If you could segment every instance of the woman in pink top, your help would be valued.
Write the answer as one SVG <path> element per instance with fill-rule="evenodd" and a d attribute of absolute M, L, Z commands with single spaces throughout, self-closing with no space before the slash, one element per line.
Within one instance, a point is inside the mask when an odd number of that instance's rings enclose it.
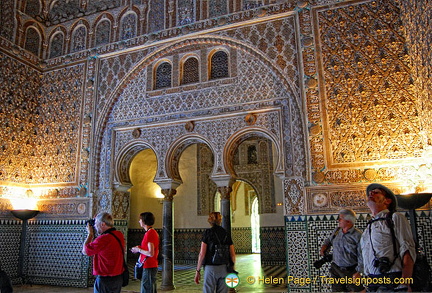
<path fill-rule="evenodd" d="M 141 281 L 141 293 L 152 293 L 156 292 L 157 285 L 156 284 L 156 278 L 158 267 L 159 242 L 159 238 L 158 234 L 152 227 L 155 221 L 154 215 L 150 212 L 145 212 L 140 214 L 140 218 L 139 222 L 142 228 L 146 231 L 140 246 L 135 246 L 130 250 L 134 253 L 140 253 L 139 261 L 143 264 L 143 273 Z"/>

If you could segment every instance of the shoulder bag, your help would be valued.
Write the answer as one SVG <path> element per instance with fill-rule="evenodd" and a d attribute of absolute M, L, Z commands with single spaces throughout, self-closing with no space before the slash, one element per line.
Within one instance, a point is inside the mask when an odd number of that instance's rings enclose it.
<path fill-rule="evenodd" d="M 123 247 L 121 243 L 121 242 L 118 237 L 114 234 L 110 232 L 107 232 L 110 234 L 115 237 L 119 244 L 120 245 L 123 256 L 123 262 L 124 270 L 122 274 L 123 280 L 122 287 L 124 287 L 128 285 L 129 283 L 129 270 L 125 260 L 124 251 Z"/>

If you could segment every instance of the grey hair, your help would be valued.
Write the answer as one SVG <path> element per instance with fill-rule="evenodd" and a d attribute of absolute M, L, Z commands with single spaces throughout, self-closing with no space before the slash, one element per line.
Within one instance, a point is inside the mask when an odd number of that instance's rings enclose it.
<path fill-rule="evenodd" d="M 104 222 L 108 227 L 112 227 L 114 226 L 114 222 L 111 214 L 110 214 L 106 212 L 101 212 L 94 218 L 100 222 Z"/>
<path fill-rule="evenodd" d="M 343 209 L 339 211 L 340 216 L 341 215 L 344 215 L 344 219 L 351 222 L 351 223 L 355 224 L 356 220 L 356 214 L 353 210 L 349 209 Z"/>

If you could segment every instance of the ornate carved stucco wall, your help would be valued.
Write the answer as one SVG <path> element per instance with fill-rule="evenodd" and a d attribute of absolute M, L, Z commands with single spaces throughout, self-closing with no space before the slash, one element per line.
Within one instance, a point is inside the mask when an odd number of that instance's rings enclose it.
<path fill-rule="evenodd" d="M 118 166 L 108 167 L 109 162 L 114 165 L 113 158 L 120 158 L 127 148 L 138 150 L 135 146 L 139 143 L 143 148 L 151 147 L 157 155 L 159 161 L 156 179 L 163 179 L 170 175 L 177 179 L 175 168 L 166 170 L 171 162 L 166 162 L 167 150 L 177 154 L 171 145 L 179 145 L 193 141 L 200 141 L 208 144 L 215 157 L 215 174 L 227 173 L 225 165 L 228 160 L 225 154 L 232 156 L 235 149 L 228 148 L 230 141 L 245 139 L 254 133 L 267 136 L 272 140 L 279 152 L 280 159 L 275 170 L 288 176 L 297 175 L 301 178 L 305 175 L 304 144 L 300 110 L 302 108 L 296 81 L 298 77 L 290 75 L 288 79 L 280 73 L 295 74 L 296 61 L 295 54 L 279 58 L 282 68 L 270 66 L 272 60 L 259 49 L 268 50 L 271 58 L 273 49 L 266 46 L 255 50 L 247 43 L 252 41 L 260 45 L 280 39 L 280 52 L 295 53 L 295 23 L 292 17 L 288 17 L 244 27 L 243 38 L 249 42 L 236 41 L 229 38 L 230 30 L 214 33 L 228 35 L 224 39 L 211 35 L 205 35 L 166 45 L 141 60 L 137 56 L 144 56 L 148 50 L 101 59 L 98 92 L 101 110 L 96 112 L 102 113 L 100 117 L 108 120 L 107 129 L 102 140 L 101 153 L 112 152 L 101 160 L 107 165 L 100 170 L 119 169 L 116 180 L 123 184 L 128 184 L 127 163 L 123 163 Z M 204 81 L 198 85 L 174 86 L 165 90 L 151 91 L 152 77 L 152 65 L 161 59 L 173 60 L 174 68 L 180 67 L 175 63 L 187 52 L 199 52 L 200 62 L 204 63 L 209 52 L 218 48 L 226 48 L 233 62 L 230 63 L 232 76 L 219 81 L 215 80 Z M 109 174 L 100 172 L 99 185 L 109 189 L 111 184 Z M 248 125 L 244 118 L 250 112 L 256 112 L 257 120 L 254 125 Z M 123 75 L 111 80 L 113 69 L 120 72 L 131 72 L 122 79 Z M 188 131 L 184 125 L 190 120 L 194 121 L 193 131 Z M 124 68 L 133 66 L 132 60 L 137 60 L 136 68 L 130 69 Z M 178 80 L 179 72 L 174 70 L 173 80 Z M 293 137 L 303 143 L 291 145 Z M 258 31 L 267 32 L 258 38 Z M 139 137 L 133 137 L 133 131 L 139 133 Z M 111 117 L 104 118 L 104 114 L 109 112 Z M 260 81 L 258 90 L 256 85 L 258 76 Z M 109 103 L 116 103 L 111 111 Z M 114 150 L 107 150 L 110 145 L 114 145 Z M 99 119 L 98 124 L 104 126 L 103 121 Z M 208 72 L 203 71 L 201 75 L 206 76 Z M 288 166 L 284 171 L 282 166 Z M 254 56 L 260 56 L 260 60 Z"/>
<path fill-rule="evenodd" d="M 5 148 L 17 144 L 16 137 L 5 133 L 3 176 L 6 181 L 59 187 L 45 190 L 40 198 L 87 196 L 99 191 L 102 196 L 94 196 L 97 209 L 110 206 L 113 199 L 110 183 L 114 157 L 108 145 L 114 128 L 121 125 L 136 126 L 202 117 L 261 110 L 273 107 L 281 109 L 281 134 L 277 133 L 274 140 L 283 154 L 277 171 L 284 176 L 285 214 L 330 212 L 347 203 L 355 203 L 353 207 L 362 208 L 362 191 L 365 184 L 375 180 L 389 183 L 399 190 L 412 188 L 432 173 L 427 157 L 429 135 L 427 113 L 430 90 L 427 86 L 430 64 L 428 38 L 416 38 L 417 34 L 427 37 L 429 16 L 416 3 L 392 1 L 363 1 L 345 2 L 323 1 L 271 3 L 266 6 L 231 7 L 230 15 L 213 19 L 201 5 L 198 18 L 192 17 L 186 2 L 179 5 L 179 11 L 189 11 L 176 19 L 186 25 L 178 30 L 176 22 L 169 22 L 151 33 L 147 21 L 141 18 L 136 31 L 121 43 L 124 19 L 130 13 L 143 16 L 150 8 L 140 1 L 127 8 L 120 3 L 110 6 L 87 5 L 80 2 L 78 12 L 66 5 L 68 17 L 58 17 L 60 6 L 49 8 L 49 0 L 32 7 L 20 0 L 17 7 L 21 10 L 17 21 L 7 16 L 15 9 L 11 0 L 2 3 L 2 19 L 1 42 L 4 53 L 5 76 L 19 75 L 17 66 L 23 66 L 25 75 L 34 80 L 32 88 L 21 87 L 16 96 L 33 97 L 33 106 L 16 115 L 25 117 L 25 111 L 38 118 L 20 118 L 25 127 L 12 126 L 30 137 L 23 142 L 28 148 Z M 201 75 L 200 85 L 178 86 L 179 68 L 174 68 L 173 87 L 168 90 L 152 90 L 152 66 L 165 57 L 176 65 L 187 53 L 199 56 Z M 219 47 L 229 51 L 231 77 L 222 81 L 209 81 L 206 75 L 208 51 Z M 38 50 L 47 57 L 54 32 L 65 30 L 65 43 L 59 56 L 45 60 L 31 53 Z M 42 47 L 26 50 L 20 47 L 25 41 L 24 29 L 36 24 L 34 29 L 40 29 Z M 109 20 L 113 26 L 106 44 L 96 47 L 97 27 L 101 20 Z M 73 38 L 75 31 L 86 22 L 90 28 L 84 38 Z M 126 92 L 144 104 L 134 106 L 124 98 Z M 16 85 L 7 85 L 1 97 L 6 101 Z M 350 183 L 350 193 L 341 199 L 340 194 Z M 159 156 L 163 178 L 166 158 Z M 224 162 L 216 155 L 218 168 L 225 169 Z M 27 162 L 14 163 L 18 157 L 26 157 Z M 73 46 L 87 48 L 74 52 L 70 50 Z M 5 112 L 2 118 L 17 119 Z M 20 60 L 15 66 L 8 58 Z M 409 173 L 414 179 L 403 182 Z M 268 77 L 260 78 L 265 71 L 269 72 Z M 165 16 L 173 19 L 172 11 Z M 219 98 L 209 98 L 214 92 Z M 273 88 L 267 80 L 278 85 Z"/>
<path fill-rule="evenodd" d="M 429 151 L 432 144 L 431 140 L 432 120 L 430 116 L 431 110 L 431 100 L 432 86 L 430 81 L 432 74 L 432 55 L 431 48 L 432 32 L 430 28 L 431 22 L 432 3 L 429 1 L 401 1 L 401 6 L 402 18 L 406 35 L 411 63 L 410 64 L 413 75 L 416 92 L 416 96 L 418 100 L 419 115 L 421 119 L 423 134 L 427 146 Z"/>
<path fill-rule="evenodd" d="M 161 10 L 147 18 L 147 12 L 157 10 L 152 1 L 124 1 L 103 7 L 104 1 L 63 1 L 66 16 L 60 17 L 61 5 L 49 9 L 51 1 L 41 1 L 39 5 L 26 7 L 26 1 L 1 1 L 0 40 L 2 81 L 1 92 L 2 152 L 0 156 L 2 182 L 2 217 L 9 217 L 5 211 L 11 207 L 4 198 L 16 183 L 28 188 L 36 185 L 47 187 L 40 195 L 45 213 L 41 217 L 86 219 L 94 210 L 110 209 L 118 218 L 126 219 L 128 212 L 128 164 L 135 153 L 144 148 L 152 148 L 158 156 L 160 168 L 156 179 L 177 178 L 175 164 L 183 148 L 192 143 L 206 143 L 215 155 L 216 175 L 229 171 L 225 163 L 241 141 L 251 135 L 261 135 L 273 141 L 280 159 L 274 170 L 283 178 L 284 210 L 287 217 L 285 241 L 288 245 L 288 264 L 298 276 L 310 276 L 310 251 L 317 251 L 319 236 L 309 233 L 319 219 L 323 234 L 331 230 L 333 223 L 326 218 L 307 218 L 303 215 L 332 213 L 344 205 L 364 212 L 364 186 L 373 181 L 383 182 L 399 192 L 428 184 L 432 176 L 429 151 L 430 143 L 430 32 L 431 6 L 428 1 L 344 1 L 322 0 L 300 1 L 265 1 L 261 7 L 245 4 L 220 10 L 203 0 L 191 10 L 192 1 L 169 2 L 166 10 Z M 163 90 L 152 90 L 153 65 L 162 59 L 176 64 L 188 53 L 198 56 L 202 81 L 196 85 L 178 86 L 179 67 L 174 67 L 173 87 Z M 230 55 L 230 77 L 219 81 L 207 80 L 208 52 L 214 49 L 224 49 Z M 256 114 L 257 120 L 252 126 L 244 118 L 251 113 Z M 194 121 L 195 128 L 184 127 Z M 431 223 L 425 221 L 425 232 Z"/>
<path fill-rule="evenodd" d="M 313 7 L 310 14 L 313 25 L 314 42 L 310 42 L 310 52 L 306 52 L 305 57 L 315 58 L 316 70 L 312 67 L 307 67 L 310 76 L 317 77 L 316 82 L 311 82 L 306 94 L 308 101 L 313 178 L 316 186 L 308 189 L 308 201 L 311 211 L 323 212 L 349 206 L 364 210 L 364 184 L 375 181 L 387 182 L 399 192 L 410 190 L 421 184 L 421 178 L 430 174 L 424 136 L 414 83 L 414 77 L 410 65 L 410 47 L 407 43 L 402 14 L 398 1 L 359 1 L 354 3 L 327 4 Z M 320 115 L 314 115 L 319 108 Z"/>

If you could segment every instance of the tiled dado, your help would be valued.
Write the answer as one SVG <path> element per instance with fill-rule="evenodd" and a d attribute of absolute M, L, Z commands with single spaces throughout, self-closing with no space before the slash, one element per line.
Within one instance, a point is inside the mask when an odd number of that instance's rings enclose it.
<path fill-rule="evenodd" d="M 174 229 L 174 259 L 175 263 L 184 264 L 195 264 L 198 258 L 202 236 L 206 228 L 198 228 L 196 229 Z M 284 243 L 284 226 L 279 227 L 261 227 L 260 231 L 261 235 L 261 261 L 262 265 L 285 265 L 286 261 L 286 256 Z M 252 239 L 250 226 L 241 228 L 236 227 L 232 229 L 232 238 L 235 246 L 236 254 L 252 254 Z M 141 242 L 143 235 L 142 229 L 130 229 L 128 232 L 128 248 L 137 245 Z M 160 230 L 156 230 L 159 234 L 161 245 L 163 240 L 163 236 Z M 128 259 L 136 259 L 136 255 L 128 253 Z M 160 261 L 161 259 L 162 250 L 160 250 Z"/>
<path fill-rule="evenodd" d="M 86 287 L 91 284 L 92 280 L 91 267 L 91 262 L 90 258 L 82 254 L 82 246 L 87 234 L 85 220 L 72 220 L 74 219 L 60 220 L 38 219 L 38 217 L 29 221 L 25 232 L 25 247 L 23 265 L 23 272 L 26 283 L 35 284 L 76 287 Z M 22 229 L 21 221 L 17 220 L 4 219 L 0 219 L 0 261 L 2 269 L 11 277 L 13 283 L 17 284 L 21 282 L 18 273 L 18 267 L 20 240 Z M 116 228 L 124 233 L 127 232 L 127 221 L 115 221 Z"/>

